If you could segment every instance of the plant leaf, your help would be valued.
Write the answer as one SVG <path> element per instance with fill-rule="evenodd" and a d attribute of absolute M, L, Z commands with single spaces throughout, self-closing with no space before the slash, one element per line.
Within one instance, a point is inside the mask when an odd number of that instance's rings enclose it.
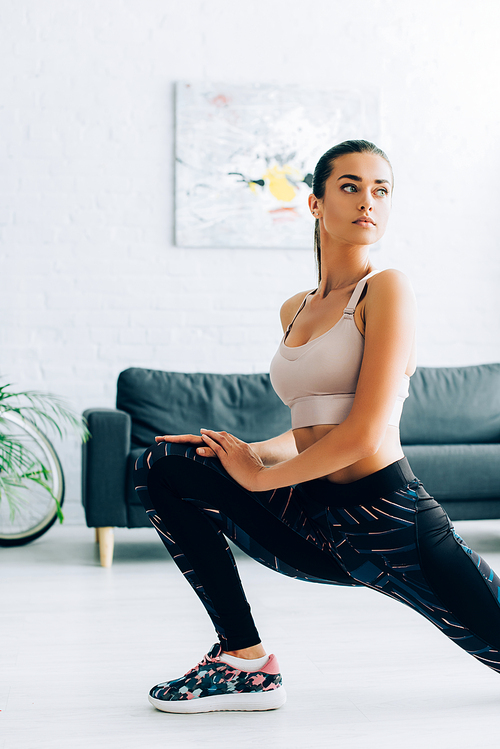
<path fill-rule="evenodd" d="M 29 419 L 35 423 L 40 422 L 51 428 L 62 437 L 70 429 L 75 432 L 85 443 L 90 437 L 86 420 L 71 410 L 63 399 L 50 393 L 36 391 L 12 392 L 7 389 L 13 386 L 9 384 L 0 385 L 0 416 L 3 411 L 12 411 Z"/>

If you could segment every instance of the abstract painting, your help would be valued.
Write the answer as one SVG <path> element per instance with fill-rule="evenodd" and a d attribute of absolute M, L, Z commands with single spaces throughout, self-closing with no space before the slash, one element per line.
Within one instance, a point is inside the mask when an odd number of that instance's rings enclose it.
<path fill-rule="evenodd" d="M 319 91 L 290 86 L 181 83 L 176 84 L 176 244 L 183 247 L 232 248 L 309 248 L 312 244 L 313 221 L 306 202 L 311 189 L 314 166 L 323 152 L 340 141 L 355 138 L 378 141 L 379 110 L 377 93 L 350 91 Z"/>

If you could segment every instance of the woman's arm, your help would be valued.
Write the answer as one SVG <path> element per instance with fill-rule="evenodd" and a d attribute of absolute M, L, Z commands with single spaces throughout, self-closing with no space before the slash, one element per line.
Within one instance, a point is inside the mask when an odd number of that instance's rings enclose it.
<path fill-rule="evenodd" d="M 415 331 L 416 307 L 414 293 L 408 280 L 400 271 L 386 270 L 371 278 L 365 301 L 365 349 L 353 406 L 346 420 L 304 451 L 292 458 L 271 466 L 264 466 L 245 450 L 245 445 L 231 435 L 203 430 L 202 435 L 207 445 L 212 448 L 228 472 L 245 488 L 255 491 L 263 491 L 315 479 L 337 471 L 377 452 L 383 440 L 412 349 Z"/>
<path fill-rule="evenodd" d="M 289 459 L 297 455 L 297 450 L 292 430 L 271 439 L 259 442 L 250 443 L 246 446 L 251 448 L 261 461 L 263 465 L 269 466 Z M 166 435 L 154 437 L 156 442 L 169 442 L 181 444 L 185 444 L 197 447 L 196 452 L 205 457 L 216 457 L 215 451 L 208 447 L 201 435 L 186 434 L 182 435 Z"/>
<path fill-rule="evenodd" d="M 270 466 L 290 459 L 298 455 L 295 441 L 292 430 L 289 431 L 278 436 L 265 441 L 250 443 L 250 446 L 262 461 L 265 466 Z"/>

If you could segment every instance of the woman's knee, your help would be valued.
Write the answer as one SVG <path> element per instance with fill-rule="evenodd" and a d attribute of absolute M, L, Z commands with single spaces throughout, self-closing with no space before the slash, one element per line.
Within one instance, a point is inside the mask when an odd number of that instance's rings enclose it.
<path fill-rule="evenodd" d="M 136 487 L 139 485 L 145 485 L 154 478 L 156 481 L 160 476 L 166 481 L 170 476 L 176 476 L 180 473 L 182 474 L 189 470 L 196 458 L 196 447 L 188 446 L 172 443 L 161 442 L 150 445 L 137 459 L 134 466 L 134 479 Z"/>
<path fill-rule="evenodd" d="M 165 455 L 165 449 L 162 444 L 152 443 L 136 460 L 134 466 L 134 483 L 137 490 L 137 486 L 146 486 L 149 472 L 153 465 L 157 460 Z"/>
<path fill-rule="evenodd" d="M 180 447 L 172 443 L 163 442 L 155 443 L 146 448 L 146 449 L 137 459 L 135 463 L 135 471 L 139 471 L 142 469 L 151 469 L 155 462 L 163 458 L 178 454 L 187 455 L 187 451 L 185 447 L 182 447 L 181 453 L 175 448 Z"/>
<path fill-rule="evenodd" d="M 134 469 L 134 484 L 137 493 L 147 511 L 153 509 L 154 501 L 154 497 L 158 494 L 157 489 L 160 489 L 161 495 L 164 501 L 169 493 L 164 491 L 165 487 L 165 481 L 169 475 L 168 464 L 172 461 L 168 460 L 169 454 L 166 443 L 153 443 L 141 453 L 135 462 Z"/>

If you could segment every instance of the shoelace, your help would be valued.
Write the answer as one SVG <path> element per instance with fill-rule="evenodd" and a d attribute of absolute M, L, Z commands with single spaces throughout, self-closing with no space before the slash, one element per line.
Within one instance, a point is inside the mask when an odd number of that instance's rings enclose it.
<path fill-rule="evenodd" d="M 186 677 L 193 673 L 197 672 L 200 668 L 216 662 L 216 659 L 212 658 L 210 658 L 209 654 L 205 654 L 199 663 L 189 671 L 185 674 Z"/>

